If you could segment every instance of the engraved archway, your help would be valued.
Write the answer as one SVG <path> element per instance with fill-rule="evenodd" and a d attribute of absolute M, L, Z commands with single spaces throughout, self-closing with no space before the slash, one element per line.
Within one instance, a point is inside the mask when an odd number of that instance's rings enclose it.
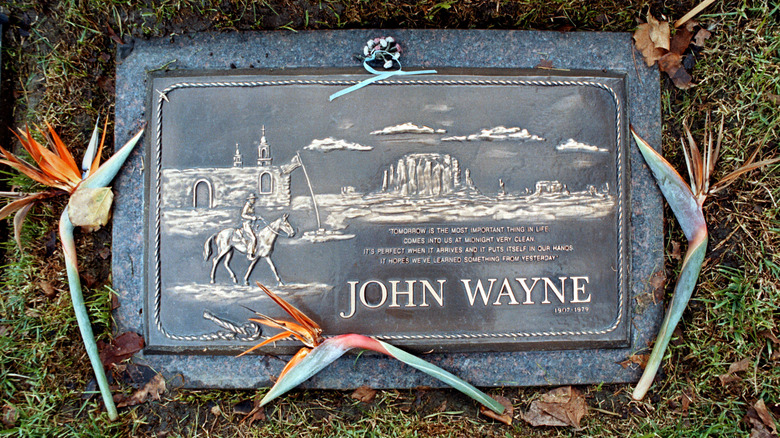
<path fill-rule="evenodd" d="M 201 183 L 205 184 L 207 190 L 208 196 L 208 208 L 213 208 L 213 187 L 211 182 L 207 179 L 201 178 L 196 181 L 193 186 L 193 207 L 199 207 L 198 202 L 198 188 Z"/>
<path fill-rule="evenodd" d="M 274 178 L 270 171 L 264 171 L 259 175 L 259 179 L 258 184 L 259 184 L 259 188 L 258 192 L 261 194 L 269 194 L 273 193 L 273 182 Z"/>

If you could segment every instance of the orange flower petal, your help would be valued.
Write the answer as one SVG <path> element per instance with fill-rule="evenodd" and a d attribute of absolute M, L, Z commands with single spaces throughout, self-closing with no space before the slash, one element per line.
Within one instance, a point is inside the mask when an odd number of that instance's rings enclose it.
<path fill-rule="evenodd" d="M 99 168 L 101 156 L 105 140 L 107 128 L 108 120 L 107 116 L 105 121 L 102 135 L 99 147 L 91 165 L 89 173 L 91 176 Z"/>
<path fill-rule="evenodd" d="M 322 332 L 321 327 L 302 312 L 292 305 L 276 295 L 260 283 L 256 282 L 257 285 L 272 299 L 308 331 L 313 334 L 316 333 L 318 337 Z"/>
<path fill-rule="evenodd" d="M 80 175 L 76 181 L 71 181 L 71 178 L 59 169 L 63 166 L 56 167 L 49 162 L 52 160 L 60 160 L 60 158 L 37 142 L 31 135 L 29 128 L 26 131 L 18 130 L 26 136 L 26 140 L 14 133 L 20 141 L 23 146 L 43 172 L 53 179 L 59 180 L 57 187 L 64 188 L 69 191 L 73 189 L 74 185 L 80 180 Z"/>
<path fill-rule="evenodd" d="M 244 355 L 252 351 L 270 343 L 289 337 L 293 334 L 288 332 L 284 332 L 273 336 L 266 340 L 256 345 L 236 356 L 239 357 Z"/>
<path fill-rule="evenodd" d="M 311 349 L 307 347 L 303 347 L 297 352 L 285 366 L 277 378 L 280 379 L 310 353 Z"/>
<path fill-rule="evenodd" d="M 67 162 L 46 148 L 41 148 L 40 150 L 42 157 L 39 165 L 42 171 L 62 181 L 70 184 L 73 189 L 81 180 L 81 174 L 76 170 L 75 172 L 67 163 Z"/>
<path fill-rule="evenodd" d="M 50 135 L 56 151 L 59 156 L 71 169 L 71 170 L 77 174 L 80 174 L 80 170 L 74 158 L 66 146 L 50 124 L 46 120 L 46 124 L 49 130 Z"/>
<path fill-rule="evenodd" d="M 49 197 L 53 196 L 53 193 L 46 191 L 48 192 L 42 192 L 30 195 L 21 199 L 16 200 L 8 204 L 1 209 L 0 210 L 0 220 L 4 219 L 16 211 L 35 201 Z"/>

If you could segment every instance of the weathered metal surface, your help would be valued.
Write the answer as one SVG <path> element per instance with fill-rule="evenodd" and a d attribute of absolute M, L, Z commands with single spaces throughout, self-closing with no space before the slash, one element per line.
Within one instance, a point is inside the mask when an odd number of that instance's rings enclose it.
<path fill-rule="evenodd" d="M 254 283 L 259 281 L 312 316 L 328 334 L 361 333 L 421 350 L 553 349 L 627 344 L 627 174 L 623 77 L 588 74 L 541 76 L 537 73 L 495 76 L 493 72 L 471 70 L 415 79 L 390 80 L 328 103 L 326 96 L 363 78 L 356 75 L 320 74 L 166 75 L 151 80 L 148 236 L 149 347 L 179 347 L 184 340 L 193 350 L 245 348 L 244 334 L 225 331 L 214 317 L 241 325 L 252 315 L 244 306 L 272 316 L 284 316 Z"/>
<path fill-rule="evenodd" d="M 236 250 L 230 263 L 240 284 L 234 285 L 223 263 L 214 267 L 202 254 L 210 235 L 244 226 L 241 216 L 262 216 L 267 224 L 285 216 L 293 235 L 281 229 L 270 257 L 284 286 L 279 287 L 269 262 L 260 259 L 248 279 L 262 281 L 321 322 L 327 334 L 357 331 L 389 338 L 411 350 L 463 351 L 427 355 L 428 359 L 481 386 L 635 381 L 641 370 L 617 364 L 648 344 L 660 320 L 660 305 L 652 301 L 649 278 L 662 267 L 661 199 L 635 148 L 625 141 L 628 120 L 653 141 L 660 135 L 657 71 L 632 63 L 630 35 L 481 31 L 401 31 L 392 34 L 404 47 L 405 66 L 459 68 L 368 87 L 328 103 L 327 95 L 363 78 L 352 56 L 368 39 L 386 32 L 366 31 L 205 35 L 136 43 L 134 51 L 117 68 L 117 144 L 145 120 L 149 123 L 146 151 L 135 153 L 118 179 L 114 233 L 114 283 L 122 304 L 115 314 L 119 329 L 142 332 L 150 344 L 140 359 L 196 388 L 267 386 L 285 363 L 272 357 L 232 357 L 258 337 L 240 304 L 280 317 L 258 289 L 241 285 L 251 260 Z M 375 355 L 342 359 L 303 385 L 326 388 L 438 385 L 434 380 Z M 414 133 L 371 133 L 407 123 L 432 129 Z M 480 139 L 483 130 L 505 126 L 503 142 Z M 340 140 L 364 147 L 324 152 L 323 148 Z M 263 126 L 270 154 L 257 165 Z M 542 57 L 564 71 L 532 70 Z M 265 195 L 260 173 L 266 171 L 275 190 Z M 176 225 L 187 213 L 198 218 L 185 227 Z M 184 86 L 180 84 L 229 83 L 238 80 L 246 84 Z M 184 182 L 180 190 L 173 189 L 171 175 Z M 237 142 L 241 166 L 233 168 Z M 449 80 L 485 80 L 493 82 L 453 83 Z M 176 71 L 149 74 L 166 65 Z M 275 78 L 293 82 L 260 85 Z M 474 287 L 481 280 L 487 299 Z M 336 81 L 303 85 L 304 80 Z M 219 190 L 233 179 L 233 190 Z M 297 155 L 303 167 L 290 166 Z M 246 207 L 251 192 L 259 198 Z M 315 68 L 302 73 L 293 67 Z M 523 283 L 532 291 L 528 301 Z"/>

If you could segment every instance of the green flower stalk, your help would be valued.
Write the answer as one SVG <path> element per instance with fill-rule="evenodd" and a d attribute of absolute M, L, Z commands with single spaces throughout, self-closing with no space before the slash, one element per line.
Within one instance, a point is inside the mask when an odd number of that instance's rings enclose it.
<path fill-rule="evenodd" d="M 296 322 L 277 320 L 258 313 L 258 318 L 249 318 L 252 321 L 282 330 L 282 332 L 247 350 L 242 355 L 269 343 L 289 337 L 295 337 L 305 345 L 286 365 L 275 384 L 260 402 L 258 409 L 310 378 L 350 350 L 357 348 L 375 351 L 387 355 L 442 381 L 467 395 L 498 414 L 503 414 L 504 406 L 478 389 L 449 372 L 389 344 L 373 338 L 356 334 L 346 334 L 324 339 L 321 328 L 313 321 L 299 310 L 276 295 L 261 284 L 256 283 L 264 292 L 294 318 Z"/>
<path fill-rule="evenodd" d="M 716 193 L 732 183 L 741 175 L 749 171 L 778 161 L 780 158 L 753 163 L 760 147 L 755 151 L 744 165 L 725 177 L 717 184 L 710 186 L 710 181 L 720 149 L 723 136 L 723 121 L 722 119 L 716 144 L 713 150 L 713 136 L 709 133 L 705 136 L 706 150 L 703 156 L 699 150 L 687 126 L 683 124 L 688 143 L 687 149 L 685 140 L 681 139 L 690 181 L 690 187 L 672 166 L 631 128 L 632 133 L 641 153 L 651 170 L 663 194 L 688 240 L 688 247 L 674 291 L 673 297 L 644 372 L 632 395 L 635 400 L 642 400 L 652 384 L 675 328 L 679 322 L 695 287 L 703 263 L 708 241 L 708 232 L 702 208 L 707 196 Z"/>
<path fill-rule="evenodd" d="M 73 233 L 76 225 L 91 230 L 96 229 L 108 222 L 113 195 L 107 186 L 114 178 L 142 135 L 143 128 L 101 167 L 100 158 L 105 138 L 105 130 L 98 146 L 98 125 L 96 124 L 80 170 L 67 148 L 51 126 L 47 124 L 48 132 L 39 129 L 40 134 L 46 139 L 51 149 L 46 148 L 35 140 L 28 129 L 15 134 L 36 164 L 38 168 L 20 159 L 1 147 L 0 152 L 4 158 L 0 162 L 11 166 L 34 180 L 51 188 L 39 193 L 32 194 L 10 203 L 0 210 L 0 220 L 15 212 L 14 226 L 17 243 L 21 247 L 19 239 L 21 224 L 35 201 L 67 193 L 70 199 L 60 218 L 59 229 L 71 297 L 80 332 L 110 419 L 116 420 L 118 415 L 98 352 L 82 292 Z"/>

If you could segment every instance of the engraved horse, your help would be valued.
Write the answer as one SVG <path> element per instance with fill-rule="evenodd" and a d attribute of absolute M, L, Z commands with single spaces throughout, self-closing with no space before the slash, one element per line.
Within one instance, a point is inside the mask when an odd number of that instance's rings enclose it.
<path fill-rule="evenodd" d="M 244 284 L 249 285 L 248 280 L 251 273 L 258 261 L 263 258 L 267 261 L 279 285 L 284 285 L 271 258 L 275 242 L 278 236 L 283 232 L 290 238 L 295 236 L 295 231 L 288 221 L 288 214 L 286 213 L 255 234 L 256 238 L 255 252 L 248 257 L 251 262 L 244 277 Z M 211 253 L 212 241 L 216 241 L 217 250 L 215 256 L 212 260 L 212 267 L 210 277 L 210 283 L 215 283 L 215 274 L 219 262 L 224 256 L 224 265 L 235 284 L 239 281 L 229 265 L 234 250 L 247 255 L 247 240 L 243 238 L 241 228 L 226 228 L 210 236 L 204 244 L 204 260 L 209 260 Z"/>

